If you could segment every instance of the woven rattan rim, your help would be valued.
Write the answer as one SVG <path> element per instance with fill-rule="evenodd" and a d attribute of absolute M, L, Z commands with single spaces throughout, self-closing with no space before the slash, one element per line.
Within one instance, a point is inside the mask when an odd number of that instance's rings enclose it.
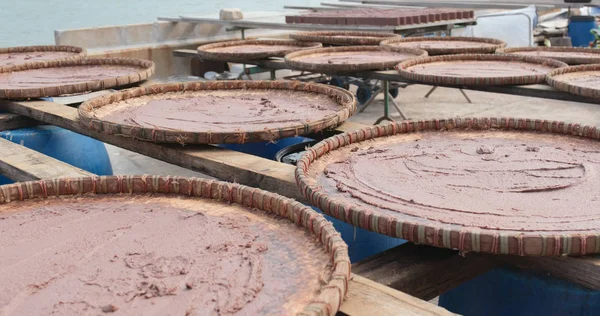
<path fill-rule="evenodd" d="M 467 37 L 443 37 L 407 37 L 406 38 L 398 37 L 382 41 L 379 45 L 386 46 L 397 47 L 399 46 L 394 44 L 410 42 L 431 41 L 440 41 L 444 42 L 453 41 L 464 41 L 480 43 L 493 44 L 494 46 L 468 48 L 430 48 L 424 49 L 432 56 L 437 55 L 460 54 L 493 54 L 497 49 L 506 47 L 506 43 L 500 40 L 489 38 Z"/>
<path fill-rule="evenodd" d="M 556 68 L 567 67 L 567 63 L 551 59 L 528 56 L 493 54 L 464 54 L 462 55 L 445 55 L 420 58 L 406 61 L 397 65 L 396 68 L 401 76 L 407 79 L 418 82 L 436 85 L 459 86 L 471 86 L 478 85 L 482 86 L 505 85 L 516 85 L 537 84 L 545 82 L 546 74 L 506 77 L 502 78 L 492 77 L 464 77 L 433 75 L 428 75 L 410 72 L 405 69 L 416 65 L 439 62 L 466 61 L 509 61 L 530 63 L 543 65 Z"/>
<path fill-rule="evenodd" d="M 43 46 L 20 46 L 16 47 L 0 48 L 0 54 L 22 53 L 35 52 L 66 52 L 73 53 L 73 55 L 68 57 L 55 59 L 60 61 L 81 59 L 87 56 L 87 51 L 83 48 L 74 46 L 58 45 L 45 45 Z M 45 61 L 35 61 L 31 62 L 26 62 L 21 64 L 31 64 L 35 65 L 39 63 L 43 63 Z M 18 65 L 8 65 L 4 67 L 15 67 Z M 32 68 L 32 65 L 28 66 Z"/>
<path fill-rule="evenodd" d="M 290 34 L 289 37 L 298 41 L 313 42 L 319 42 L 324 44 L 339 45 L 378 45 L 383 39 L 397 36 L 396 34 L 392 33 L 367 32 L 347 31 L 320 31 L 316 32 L 299 32 Z"/>
<path fill-rule="evenodd" d="M 393 68 L 399 61 L 387 61 L 383 62 L 379 61 L 363 63 L 347 64 L 328 64 L 303 62 L 301 58 L 308 55 L 337 52 L 351 52 L 380 51 L 389 51 L 401 53 L 413 54 L 416 58 L 428 56 L 426 51 L 417 49 L 396 47 L 392 48 L 379 46 L 342 46 L 338 47 L 334 47 L 314 49 L 301 51 L 289 54 L 285 56 L 285 62 L 291 69 L 309 71 L 318 73 L 327 72 L 348 72 L 368 70 L 383 70 Z"/>
<path fill-rule="evenodd" d="M 460 226 L 428 222 L 424 218 L 421 224 L 405 221 L 401 217 L 380 216 L 371 209 L 353 205 L 342 199 L 328 196 L 319 185 L 312 184 L 308 171 L 312 163 L 319 158 L 339 148 L 367 140 L 399 134 L 428 131 L 467 130 L 513 130 L 556 134 L 600 140 L 600 127 L 546 120 L 506 118 L 451 118 L 416 121 L 405 121 L 373 126 L 337 135 L 324 140 L 308 149 L 298 162 L 295 172 L 296 181 L 303 194 L 310 203 L 329 215 L 358 227 L 382 234 L 412 241 L 418 243 L 470 252 L 479 252 L 528 256 L 583 255 L 593 253 L 600 253 L 600 231 L 583 234 L 564 234 L 556 235 L 527 232 L 484 230 L 474 231 L 462 231 Z"/>
<path fill-rule="evenodd" d="M 600 50 L 596 49 L 576 47 L 514 47 L 510 48 L 505 48 L 496 50 L 496 54 L 514 54 L 520 52 L 542 51 L 553 52 L 578 53 L 586 53 L 599 55 L 596 57 L 570 56 L 550 57 L 546 57 L 564 62 L 570 65 L 587 64 L 591 64 L 600 63 Z"/>
<path fill-rule="evenodd" d="M 80 105 L 78 110 L 80 122 L 86 127 L 104 133 L 129 137 L 136 139 L 163 143 L 196 144 L 211 144 L 238 143 L 271 141 L 283 138 L 309 134 L 336 127 L 356 112 L 356 101 L 353 95 L 347 90 L 323 84 L 285 80 L 269 81 L 208 81 L 152 85 L 130 89 L 89 100 Z M 337 112 L 306 124 L 293 126 L 252 131 L 234 130 L 234 126 L 230 132 L 191 132 L 166 129 L 155 129 L 123 124 L 112 123 L 98 119 L 94 116 L 94 109 L 113 103 L 140 96 L 173 92 L 212 90 L 249 90 L 247 89 L 274 90 L 283 90 L 312 92 L 329 96 L 339 104 L 341 108 Z"/>
<path fill-rule="evenodd" d="M 600 86 L 596 89 L 592 88 L 580 87 L 560 80 L 555 78 L 556 76 L 569 73 L 591 71 L 600 71 L 600 64 L 590 64 L 584 65 L 573 66 L 557 69 L 550 72 L 546 75 L 546 82 L 553 87 L 560 90 L 576 95 L 600 99 Z"/>
<path fill-rule="evenodd" d="M 236 41 L 231 41 L 208 44 L 197 47 L 198 54 L 201 59 L 223 61 L 229 62 L 236 61 L 241 62 L 255 60 L 266 59 L 272 57 L 284 57 L 286 54 L 301 50 L 322 47 L 322 44 L 317 42 L 306 42 L 286 40 L 240 40 Z M 244 45 L 257 45 L 255 44 L 268 45 L 278 45 L 295 46 L 298 48 L 290 49 L 284 49 L 266 52 L 238 52 L 234 53 L 228 52 L 212 52 L 207 50 L 221 48 Z"/>
<path fill-rule="evenodd" d="M 75 84 L 70 84 L 39 88 L 11 89 L 0 89 L 0 98 L 7 99 L 22 99 L 46 97 L 53 97 L 68 94 L 97 91 L 120 86 L 124 86 L 143 81 L 150 77 L 155 72 L 155 64 L 151 61 L 139 59 L 119 58 L 82 58 L 84 59 L 55 60 L 32 64 L 22 64 L 15 67 L 0 67 L 0 73 L 8 73 L 33 69 L 63 67 L 90 65 L 118 65 L 138 67 L 140 70 L 127 75 L 101 80 L 85 81 Z"/>
<path fill-rule="evenodd" d="M 237 184 L 219 181 L 194 178 L 150 176 L 146 175 L 140 176 L 130 175 L 126 176 L 113 176 L 68 178 L 34 181 L 0 186 L 0 204 L 56 196 L 73 196 L 87 194 L 165 194 L 171 196 L 184 196 L 216 200 L 228 203 L 235 203 L 248 207 L 257 209 L 283 217 L 303 228 L 317 238 L 331 257 L 333 268 L 331 279 L 322 284 L 320 293 L 304 309 L 301 315 L 335 315 L 344 299 L 347 292 L 351 267 L 346 244 L 330 222 L 310 208 L 294 200 L 266 191 Z"/>

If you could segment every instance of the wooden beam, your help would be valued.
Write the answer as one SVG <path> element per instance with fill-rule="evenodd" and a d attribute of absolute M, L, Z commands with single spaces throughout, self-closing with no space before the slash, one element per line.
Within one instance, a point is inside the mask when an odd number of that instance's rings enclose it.
<path fill-rule="evenodd" d="M 223 179 L 261 188 L 294 198 L 300 198 L 293 176 L 293 166 L 249 155 L 212 146 L 199 146 L 161 145 L 128 139 L 123 137 L 110 136 L 91 131 L 81 126 L 77 120 L 76 109 L 66 106 L 44 101 L 24 102 L 13 102 L 2 100 L 0 104 L 0 108 L 74 131 L 114 145 Z M 349 284 L 349 297 L 363 297 L 362 303 L 356 303 L 351 299 L 347 300 L 341 308 L 345 315 L 363 315 L 365 311 L 364 306 L 372 306 L 370 314 L 379 315 L 397 315 L 398 310 L 412 311 L 407 315 L 419 315 L 426 313 L 433 315 L 450 315 L 443 310 L 424 302 L 420 302 L 416 299 L 380 285 L 363 281 L 359 278 Z M 360 124 L 353 124 L 348 126 L 356 127 Z"/>
<path fill-rule="evenodd" d="M 51 178 L 88 176 L 92 174 L 83 170 L 42 154 L 38 152 L 12 142 L 0 137 L 0 173 L 10 179 L 16 181 L 28 181 Z"/>
<path fill-rule="evenodd" d="M 392 315 L 415 316 L 425 315 L 436 316 L 456 315 L 443 308 L 421 300 L 401 292 L 384 286 L 361 276 L 353 274 L 352 279 L 349 283 L 349 290 L 347 295 L 347 299 L 341 306 L 339 315 L 360 316 L 383 316 Z"/>
<path fill-rule="evenodd" d="M 13 102 L 0 99 L 0 109 L 35 119 L 45 123 L 58 126 L 99 140 L 104 142 L 176 165 L 206 174 L 226 181 L 235 182 L 273 192 L 302 201 L 304 200 L 295 183 L 293 166 L 251 155 L 214 146 L 202 145 L 188 145 L 184 147 L 180 145 L 157 144 L 99 133 L 84 127 L 78 122 L 77 109 L 47 101 Z M 347 128 L 356 129 L 364 125 L 350 123 L 339 126 L 338 131 L 343 131 Z"/>
<path fill-rule="evenodd" d="M 463 257 L 455 251 L 407 243 L 352 265 L 353 272 L 376 282 L 424 300 L 430 300 L 463 283 L 497 266 L 501 262 L 498 257 L 494 258 L 470 253 Z"/>
<path fill-rule="evenodd" d="M 10 130 L 29 127 L 38 125 L 39 122 L 26 117 L 10 113 L 0 113 L 0 131 Z"/>

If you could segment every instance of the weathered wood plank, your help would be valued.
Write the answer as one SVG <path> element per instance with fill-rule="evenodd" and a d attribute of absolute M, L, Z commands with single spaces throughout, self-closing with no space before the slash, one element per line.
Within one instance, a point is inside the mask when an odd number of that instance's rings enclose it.
<path fill-rule="evenodd" d="M 382 285 L 358 275 L 353 274 L 352 279 L 349 283 L 349 290 L 347 296 L 347 300 L 341 305 L 340 312 L 346 315 L 353 316 L 370 316 L 399 315 L 408 316 L 433 315 L 437 316 L 456 315 L 442 308 L 409 295 Z"/>
<path fill-rule="evenodd" d="M 280 163 L 266 159 L 213 146 L 191 145 L 183 147 L 179 145 L 161 145 L 148 142 L 137 141 L 129 138 L 112 136 L 96 132 L 82 126 L 78 121 L 76 109 L 66 106 L 46 101 L 16 102 L 0 100 L 0 108 L 16 114 L 23 115 L 43 122 L 61 127 L 99 140 L 107 143 L 151 157 L 228 181 L 240 183 L 274 192 L 278 192 L 283 195 L 302 200 L 302 196 L 295 185 L 293 174 L 293 166 Z"/>
<path fill-rule="evenodd" d="M 254 156 L 213 146 L 195 145 L 188 145 L 184 147 L 180 145 L 165 145 L 133 140 L 128 138 L 111 136 L 93 131 L 83 127 L 78 121 L 76 109 L 55 103 L 43 101 L 21 102 L 13 102 L 2 100 L 0 104 L 0 108 L 16 114 L 23 115 L 50 124 L 62 127 L 116 146 L 209 175 L 225 180 L 260 188 L 303 201 L 303 198 L 296 187 L 293 172 L 293 166 Z M 354 123 L 341 125 L 339 130 L 359 128 L 364 125 Z"/>
<path fill-rule="evenodd" d="M 497 266 L 501 261 L 496 258 L 474 254 L 467 254 L 464 258 L 455 251 L 407 243 L 352 265 L 352 271 L 361 276 L 424 300 L 430 300 L 447 291 Z"/>
<path fill-rule="evenodd" d="M 56 125 L 130 150 L 227 180 L 258 187 L 295 198 L 300 198 L 294 182 L 292 166 L 249 155 L 211 146 L 199 146 L 161 145 L 133 140 L 120 137 L 111 137 L 85 129 L 77 122 L 75 109 L 66 106 L 44 101 L 27 102 L 19 102 L 0 101 L 0 108 L 16 113 L 37 119 L 46 123 Z M 376 285 L 368 282 L 352 281 L 350 287 L 349 300 L 344 303 L 342 311 L 349 315 L 362 315 L 365 311 L 365 306 L 372 306 L 369 310 L 379 309 L 374 315 L 397 315 L 398 310 L 408 311 L 408 315 L 419 315 L 426 313 L 433 315 L 446 315 L 443 310 L 424 302 L 420 302 L 416 299 L 380 285 Z M 360 303 L 353 302 L 356 297 L 363 297 Z M 348 126 L 358 127 L 358 124 Z"/>
<path fill-rule="evenodd" d="M 26 181 L 37 180 L 47 178 L 70 177 L 78 177 L 92 175 L 90 173 L 78 168 L 17 144 L 0 137 L 0 173 L 12 180 L 17 181 Z"/>
<path fill-rule="evenodd" d="M 10 130 L 28 127 L 35 126 L 39 124 L 39 122 L 26 117 L 10 113 L 0 113 L 0 131 Z"/>

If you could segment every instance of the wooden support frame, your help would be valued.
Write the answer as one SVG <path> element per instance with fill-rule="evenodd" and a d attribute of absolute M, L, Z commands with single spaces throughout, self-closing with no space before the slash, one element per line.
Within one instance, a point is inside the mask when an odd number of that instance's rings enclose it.
<path fill-rule="evenodd" d="M 29 118 L 11 113 L 0 113 L 0 131 L 16 129 L 28 127 L 35 126 L 40 123 Z"/>
<path fill-rule="evenodd" d="M 359 315 L 376 316 L 397 315 L 398 312 L 404 315 L 421 315 L 444 316 L 455 315 L 447 310 L 355 274 L 353 274 L 349 286 L 349 291 L 346 299 L 340 308 L 338 315 L 361 316 Z M 75 177 L 92 175 L 80 169 L 14 143 L 4 139 L 0 138 L 0 173 L 10 176 L 15 181 L 28 181 L 46 178 Z M 42 101 L 40 102 L 27 102 L 51 108 L 47 112 L 35 110 L 35 106 L 27 110 L 34 116 L 44 116 L 44 113 L 55 113 L 47 116 L 46 123 L 63 121 L 63 127 L 67 128 L 68 117 L 69 113 L 77 112 L 73 108 L 49 102 Z M 5 102 L 2 106 L 15 109 L 18 105 L 9 106 Z M 166 151 L 176 151 L 180 148 L 165 148 Z M 290 168 L 289 173 L 293 175 L 293 167 L 279 163 Z M 138 142 L 144 144 L 160 147 L 160 145 Z M 65 113 L 59 114 L 61 109 L 66 109 Z M 254 157 L 246 154 L 240 154 L 245 156 Z M 22 109 L 28 109 L 25 105 Z M 222 161 L 224 165 L 227 161 Z M 412 256 L 417 258 L 416 254 Z"/>
<path fill-rule="evenodd" d="M 458 88 L 468 90 L 480 91 L 531 97 L 558 100 L 578 102 L 583 103 L 600 104 L 600 99 L 596 99 L 578 96 L 562 91 L 556 89 L 546 84 L 537 84 L 533 85 L 511 86 L 447 86 L 445 87 Z M 375 79 L 385 81 L 407 83 L 413 84 L 415 83 L 400 76 L 396 70 L 386 70 L 382 71 L 365 71 L 352 74 L 353 76 L 368 79 Z M 265 60 L 249 61 L 246 64 L 252 64 L 267 69 L 290 69 L 285 63 L 283 59 L 269 59 Z M 197 51 L 182 49 L 173 51 L 173 55 L 177 57 L 186 57 L 197 56 Z M 329 75 L 345 75 L 338 73 L 326 73 Z"/>
<path fill-rule="evenodd" d="M 293 166 L 250 155 L 212 146 L 197 146 L 163 145 L 137 141 L 121 137 L 112 137 L 92 131 L 80 125 L 77 119 L 77 109 L 47 101 L 16 102 L 0 100 L 0 110 L 5 110 L 49 124 L 56 125 L 129 150 L 190 169 L 202 172 L 221 179 L 261 188 L 303 201 L 303 197 L 298 193 L 293 175 Z M 434 254 L 422 254 L 422 248 L 409 249 L 409 243 L 390 250 L 398 254 L 385 254 L 397 258 L 415 258 L 404 263 L 388 259 L 385 264 L 391 269 L 412 269 L 410 276 L 397 275 L 389 277 L 376 271 L 366 273 L 367 277 L 422 298 L 428 298 L 445 291 L 457 284 L 486 271 L 495 266 L 487 266 L 485 255 L 467 254 L 466 260 L 457 257 L 457 253 L 442 249 L 425 247 Z M 580 258 L 535 258 L 505 257 L 503 263 L 523 267 L 534 266 L 544 271 L 550 271 L 556 277 L 572 281 L 590 288 L 600 289 L 600 259 L 592 257 Z M 449 271 L 448 267 L 462 269 L 462 272 L 442 274 L 432 277 L 432 270 Z M 338 132 L 356 129 L 360 124 L 346 123 L 338 128 Z M 580 277 L 575 277 L 570 274 L 572 264 L 586 272 Z M 360 272 L 368 266 L 368 261 L 359 264 L 355 269 Z M 423 261 L 425 266 L 411 266 L 417 261 Z M 443 264 L 438 264 L 435 258 L 442 259 Z M 481 265 L 481 270 L 470 268 Z M 385 260 L 377 257 L 368 260 Z M 532 264 L 538 262 L 547 262 L 540 265 Z M 496 261 L 500 257 L 494 256 L 492 260 Z M 430 265 L 438 266 L 432 269 Z"/>
<path fill-rule="evenodd" d="M 0 173 L 12 180 L 17 181 L 30 181 L 42 179 L 61 177 L 78 177 L 92 175 L 90 173 L 53 158 L 47 156 L 18 144 L 12 142 L 0 137 Z"/>

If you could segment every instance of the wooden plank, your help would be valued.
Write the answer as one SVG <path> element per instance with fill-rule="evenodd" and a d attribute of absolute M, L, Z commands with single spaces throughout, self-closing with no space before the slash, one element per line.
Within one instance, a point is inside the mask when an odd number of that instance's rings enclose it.
<path fill-rule="evenodd" d="M 455 251 L 427 246 L 420 246 L 409 242 L 352 265 L 352 272 L 384 285 L 424 300 L 430 300 L 463 283 L 497 266 L 502 262 L 496 257 L 492 258 L 472 253 L 467 254 L 464 258 Z"/>
<path fill-rule="evenodd" d="M 303 201 L 304 200 L 296 186 L 294 178 L 294 167 L 289 165 L 255 156 L 208 145 L 188 145 L 184 147 L 178 144 L 166 145 L 133 140 L 128 138 L 111 136 L 93 131 L 80 125 L 77 118 L 77 109 L 47 101 L 13 102 L 0 99 L 0 109 L 32 118 L 48 124 L 55 125 L 99 140 L 104 142 L 173 164 L 225 180 L 259 188 Z M 343 131 L 346 127 L 352 129 L 360 128 L 361 124 L 344 124 L 337 129 Z"/>
<path fill-rule="evenodd" d="M 0 113 L 0 131 L 10 130 L 29 127 L 38 125 L 39 122 L 26 117 L 10 113 Z"/>
<path fill-rule="evenodd" d="M 211 146 L 200 146 L 160 145 L 146 142 L 136 141 L 122 137 L 109 136 L 91 131 L 84 128 L 78 123 L 76 109 L 66 106 L 44 101 L 22 102 L 13 102 L 2 100 L 0 104 L 0 108 L 68 129 L 132 151 L 195 170 L 226 180 L 262 188 L 293 198 L 301 199 L 293 178 L 293 166 L 249 155 Z M 406 310 L 413 308 L 405 304 L 410 300 L 405 297 L 405 301 L 394 302 L 400 294 L 390 290 L 379 293 L 383 289 L 370 285 L 367 289 L 364 285 L 352 286 L 352 291 L 358 295 L 369 295 L 373 301 L 369 304 L 375 307 L 392 306 L 381 311 L 376 315 L 397 315 L 394 311 L 396 304 Z M 363 303 L 356 305 L 348 305 L 343 308 L 351 315 L 360 315 L 364 312 L 360 307 L 367 303 Z M 413 312 L 418 314 L 424 310 L 419 304 Z M 353 128 L 360 126 L 360 124 L 348 124 Z"/>
<path fill-rule="evenodd" d="M 406 316 L 433 315 L 437 316 L 456 315 L 443 308 L 421 300 L 396 290 L 389 288 L 358 275 L 353 274 L 352 279 L 349 283 L 349 290 L 347 296 L 347 300 L 341 305 L 340 312 L 345 315 L 354 316 L 374 316 L 401 315 Z"/>
<path fill-rule="evenodd" d="M 29 181 L 49 178 L 68 177 L 75 177 L 88 176 L 92 174 L 83 170 L 42 154 L 38 152 L 12 142 L 0 137 L 0 173 L 12 180 L 17 181 Z"/>

